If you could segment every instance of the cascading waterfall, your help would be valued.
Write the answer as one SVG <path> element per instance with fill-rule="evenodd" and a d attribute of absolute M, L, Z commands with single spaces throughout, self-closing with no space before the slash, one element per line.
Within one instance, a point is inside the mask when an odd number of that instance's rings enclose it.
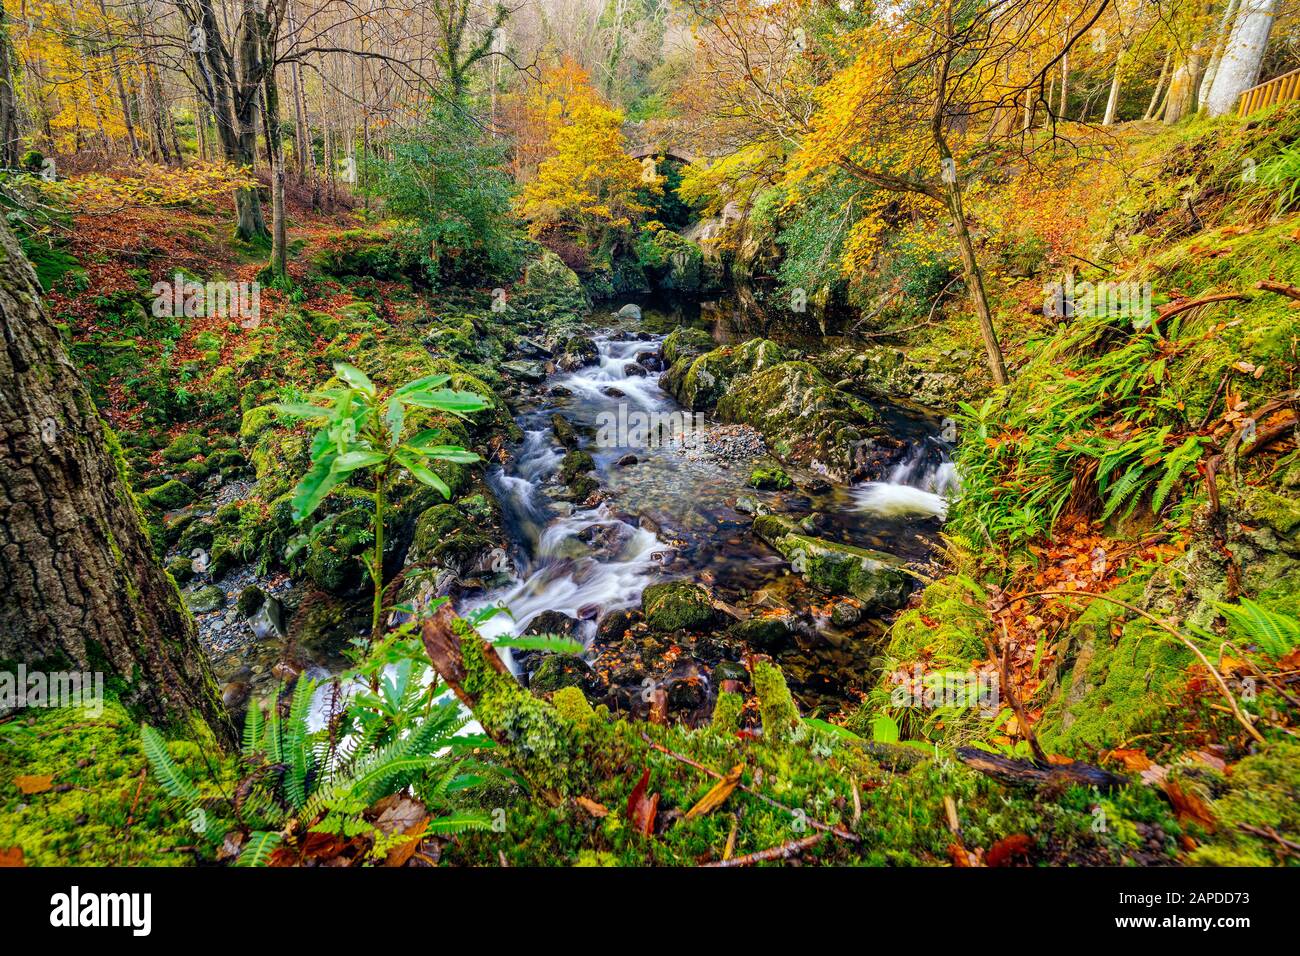
<path fill-rule="evenodd" d="M 665 545 L 651 532 L 622 520 L 604 504 L 590 509 L 573 509 L 568 503 L 553 501 L 545 492 L 565 456 L 549 425 L 550 408 L 533 414 L 524 423 L 525 435 L 509 468 L 493 468 L 487 478 L 503 510 L 507 527 L 516 543 L 517 580 L 475 601 L 472 608 L 500 603 L 509 609 L 511 615 L 496 615 L 479 627 L 487 638 L 520 633 L 541 613 L 554 610 L 582 621 L 582 637 L 594 638 L 596 616 L 612 610 L 635 606 L 660 567 Z M 654 375 L 629 375 L 626 370 L 638 351 L 654 349 L 654 341 L 596 338 L 599 363 L 556 378 L 554 383 L 573 396 L 566 410 L 574 425 L 593 426 L 596 414 L 618 400 L 649 411 L 669 404 Z M 593 453 L 605 459 L 621 449 L 592 449 Z M 605 390 L 615 387 L 622 397 L 614 399 Z"/>
<path fill-rule="evenodd" d="M 946 518 L 949 501 L 959 488 L 958 475 L 946 445 L 938 439 L 928 437 L 910 447 L 900 462 L 893 467 L 885 481 L 864 483 L 854 488 L 853 495 L 860 510 L 887 517 L 902 517 L 909 516 Z"/>

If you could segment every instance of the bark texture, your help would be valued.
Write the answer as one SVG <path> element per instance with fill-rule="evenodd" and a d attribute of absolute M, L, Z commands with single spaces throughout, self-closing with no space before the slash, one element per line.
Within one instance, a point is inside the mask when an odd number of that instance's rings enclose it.
<path fill-rule="evenodd" d="M 156 561 L 114 437 L 108 432 L 41 303 L 37 278 L 8 225 L 0 222 L 0 316 L 4 331 L 0 356 L 0 595 L 0 666 L 100 672 L 129 708 L 154 720 L 170 721 L 198 714 L 225 744 L 234 741 L 233 729 L 191 618 L 172 579 Z"/>

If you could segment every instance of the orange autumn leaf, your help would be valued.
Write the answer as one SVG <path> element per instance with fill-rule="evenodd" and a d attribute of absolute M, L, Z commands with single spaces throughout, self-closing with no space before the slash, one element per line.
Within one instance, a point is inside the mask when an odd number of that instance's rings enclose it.
<path fill-rule="evenodd" d="M 31 795 L 42 793 L 52 789 L 52 775 L 20 775 L 13 778 L 13 782 L 24 795 Z"/>

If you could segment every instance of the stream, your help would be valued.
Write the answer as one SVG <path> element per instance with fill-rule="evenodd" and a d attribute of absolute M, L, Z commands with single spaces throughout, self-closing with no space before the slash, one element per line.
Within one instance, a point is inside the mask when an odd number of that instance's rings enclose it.
<path fill-rule="evenodd" d="M 773 607 L 791 611 L 799 621 L 795 644 L 777 657 L 804 700 L 832 706 L 843 703 L 849 690 L 868 684 L 883 622 L 840 615 L 832 622 L 823 607 L 826 597 L 814 591 L 750 530 L 756 508 L 807 520 L 809 534 L 887 552 L 914 563 L 925 560 L 957 480 L 933 414 L 893 407 L 879 407 L 893 437 L 907 445 L 900 459 L 882 479 L 848 488 L 787 466 L 796 486 L 788 491 L 757 491 L 746 484 L 753 467 L 776 465 L 757 434 L 741 426 L 723 426 L 689 412 L 658 386 L 658 358 L 665 334 L 646 330 L 676 326 L 681 316 L 647 307 L 640 322 L 622 320 L 600 309 L 590 319 L 599 362 L 571 372 L 558 372 L 533 389 L 515 417 L 525 437 L 511 449 L 508 463 L 491 469 L 486 478 L 502 509 L 510 541 L 514 580 L 506 586 L 461 602 L 461 612 L 499 603 L 509 609 L 480 627 L 487 637 L 524 633 L 543 614 L 554 611 L 579 622 L 573 630 L 592 651 L 600 622 L 615 611 L 639 607 L 643 589 L 654 582 L 679 578 L 708 586 L 716 599 L 747 613 Z M 591 507 L 564 500 L 560 469 L 567 450 L 556 432 L 555 415 L 574 427 L 578 446 L 592 456 L 603 499 Z M 647 442 L 637 422 L 668 423 Z"/>

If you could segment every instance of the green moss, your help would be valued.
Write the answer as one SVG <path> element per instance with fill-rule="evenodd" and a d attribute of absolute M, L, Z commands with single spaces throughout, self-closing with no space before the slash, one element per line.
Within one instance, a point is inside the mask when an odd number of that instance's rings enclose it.
<path fill-rule="evenodd" d="M 652 629 L 665 633 L 686 629 L 703 628 L 713 621 L 715 614 L 708 592 L 701 586 L 686 581 L 670 581 L 646 587 L 642 595 L 642 610 L 647 622 Z"/>
<path fill-rule="evenodd" d="M 723 692 L 718 694 L 711 720 L 712 729 L 724 735 L 736 733 L 739 729 L 740 718 L 744 705 L 743 697 L 739 694 L 728 692 Z"/>
<path fill-rule="evenodd" d="M 759 702 L 759 708 L 765 737 L 772 740 L 781 740 L 791 734 L 799 724 L 798 711 L 780 668 L 768 661 L 758 661 L 752 668 L 755 692 Z"/>
<path fill-rule="evenodd" d="M 697 356 L 714 348 L 714 342 L 709 333 L 703 329 L 690 327 L 681 327 L 668 334 L 663 343 L 663 353 L 665 364 L 671 366 L 683 358 Z"/>
<path fill-rule="evenodd" d="M 194 500 L 194 493 L 188 486 L 177 480 L 173 479 L 144 493 L 141 497 L 151 506 L 163 511 L 171 511 L 185 506 Z"/>
<path fill-rule="evenodd" d="M 595 469 L 595 461 L 589 453 L 579 450 L 575 450 L 567 453 L 562 460 L 559 473 L 561 479 L 565 484 L 570 484 L 577 478 Z"/>
<path fill-rule="evenodd" d="M 1193 862 L 1203 865 L 1287 865 L 1294 859 L 1284 853 L 1278 843 L 1268 837 L 1242 830 L 1243 825 L 1264 831 L 1273 831 L 1283 840 L 1300 843 L 1300 745 L 1292 741 L 1272 741 L 1234 766 L 1221 794 L 1211 804 L 1216 827 L 1207 844 L 1190 855 Z"/>
<path fill-rule="evenodd" d="M 595 712 L 580 688 L 576 686 L 567 686 L 556 690 L 552 697 L 552 703 L 558 713 L 566 720 L 580 724 L 584 724 L 595 716 Z"/>
<path fill-rule="evenodd" d="M 792 562 L 793 569 L 816 588 L 831 594 L 851 595 L 871 608 L 896 608 L 901 606 L 910 588 L 909 580 L 902 570 L 902 562 L 888 554 L 838 543 L 798 533 L 791 519 L 778 515 L 761 515 L 754 520 L 754 533 Z"/>
<path fill-rule="evenodd" d="M 239 431 L 239 436 L 242 442 L 252 444 L 262 433 L 276 423 L 277 413 L 270 406 L 259 406 L 248 410 L 243 414 Z"/>
<path fill-rule="evenodd" d="M 751 487 L 762 490 L 785 490 L 793 487 L 793 481 L 785 471 L 777 466 L 772 468 L 755 468 L 749 475 L 747 483 Z"/>
<path fill-rule="evenodd" d="M 0 848 L 21 847 L 26 866 L 173 866 L 191 863 L 194 856 L 185 849 L 195 843 L 188 819 L 173 810 L 139 748 L 138 725 L 117 700 L 109 698 L 98 716 L 83 709 L 28 709 L 0 730 Z M 199 746 L 178 743 L 170 749 L 181 766 L 197 777 L 204 761 Z M 15 776 L 51 776 L 51 787 L 42 793 L 24 794 L 13 783 Z M 209 735 L 200 738 L 208 755 L 216 751 Z M 206 733 L 196 725 L 193 732 Z"/>
<path fill-rule="evenodd" d="M 163 451 L 161 456 L 167 461 L 173 463 L 186 462 L 198 455 L 204 454 L 208 448 L 202 436 L 192 433 L 183 433 L 175 438 Z"/>

